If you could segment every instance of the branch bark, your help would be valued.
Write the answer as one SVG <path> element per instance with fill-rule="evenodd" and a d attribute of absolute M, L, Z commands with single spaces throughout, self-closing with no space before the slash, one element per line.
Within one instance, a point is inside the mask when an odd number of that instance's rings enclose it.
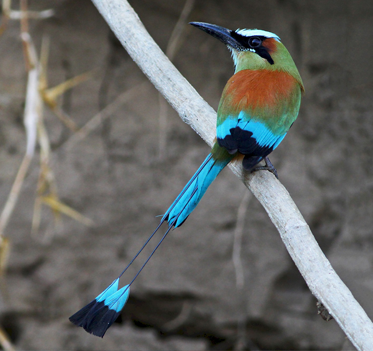
<path fill-rule="evenodd" d="M 287 191 L 279 181 L 269 172 L 257 172 L 252 175 L 243 174 L 241 165 L 235 164 L 230 164 L 230 168 L 245 184 L 262 204 L 278 231 L 288 251 L 313 294 L 328 310 L 357 349 L 366 351 L 373 350 L 373 324 L 352 294 L 336 273 L 323 253 L 317 243 L 307 224 Z M 211 146 L 215 137 L 216 112 L 208 105 L 172 64 L 149 35 L 135 12 L 126 0 L 92 0 L 97 8 L 130 55 L 140 68 L 171 105 L 178 113 L 184 122 L 188 124 Z"/>

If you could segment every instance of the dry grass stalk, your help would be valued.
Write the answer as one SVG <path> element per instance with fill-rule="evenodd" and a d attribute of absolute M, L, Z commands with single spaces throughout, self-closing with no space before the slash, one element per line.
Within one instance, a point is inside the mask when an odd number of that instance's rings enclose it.
<path fill-rule="evenodd" d="M 41 199 L 44 203 L 48 205 L 50 208 L 58 213 L 62 213 L 74 219 L 75 220 L 80 222 L 87 226 L 93 226 L 94 222 L 90 219 L 82 215 L 77 211 L 59 201 L 57 197 L 53 196 L 43 196 Z"/>
<path fill-rule="evenodd" d="M 37 187 L 37 194 L 34 205 L 34 209 L 32 225 L 32 233 L 36 233 L 39 229 L 40 223 L 42 202 L 42 197 L 46 194 L 51 197 L 58 198 L 57 188 L 54 175 L 52 170 L 49 165 L 50 161 L 50 144 L 47 132 L 44 123 L 43 118 L 41 117 L 38 124 L 38 140 L 40 147 L 40 168 Z M 55 210 L 52 211 L 57 222 L 60 218 L 59 213 Z"/>
<path fill-rule="evenodd" d="M 39 85 L 39 92 L 41 96 L 43 101 L 68 128 L 72 131 L 76 131 L 79 129 L 77 125 L 60 107 L 58 101 L 58 97 L 65 93 L 66 91 L 91 78 L 92 74 L 91 72 L 84 73 L 80 75 L 74 77 L 52 88 L 48 88 L 47 68 L 48 62 L 49 44 L 50 42 L 48 37 L 44 37 L 42 45 L 40 63 L 41 61 L 41 69 Z"/>
<path fill-rule="evenodd" d="M 56 181 L 51 165 L 51 150 L 49 138 L 44 122 L 42 113 L 37 124 L 38 138 L 38 142 L 40 146 L 40 169 L 37 188 L 37 194 L 34 205 L 34 209 L 32 225 L 32 233 L 36 233 L 39 229 L 41 216 L 42 204 L 46 205 L 51 209 L 54 216 L 56 227 L 60 222 L 61 214 L 64 214 L 88 226 L 92 226 L 93 222 L 59 200 Z M 67 127 L 74 131 L 78 131 L 78 126 L 63 111 L 59 106 L 57 98 L 68 90 L 85 81 L 91 77 L 91 73 L 89 72 L 72 78 L 52 88 L 48 88 L 47 70 L 49 47 L 49 39 L 45 37 L 43 39 L 40 62 L 41 70 L 39 82 L 39 93 L 43 102 L 58 116 Z"/>
<path fill-rule="evenodd" d="M 42 83 L 40 90 L 43 101 L 56 115 L 65 125 L 69 129 L 74 132 L 77 132 L 79 129 L 78 125 L 60 108 L 58 103 L 57 98 L 68 90 L 87 80 L 92 77 L 92 72 L 87 72 L 80 75 L 74 77 L 52 88 L 47 88 L 44 84 L 48 83 L 46 81 Z"/>
<path fill-rule="evenodd" d="M 2 3 L 2 13 L 0 29 L 0 36 L 3 34 L 6 28 L 10 17 L 11 7 L 11 0 L 3 0 Z"/>
<path fill-rule="evenodd" d="M 26 11 L 22 10 L 20 11 L 11 9 L 11 0 L 2 0 L 2 16 L 0 28 L 0 37 L 6 29 L 9 20 L 35 19 L 43 19 L 52 17 L 55 13 L 53 9 L 51 9 L 40 11 Z"/>
<path fill-rule="evenodd" d="M 3 235 L 16 204 L 26 175 L 35 152 L 37 141 L 41 147 L 40 158 L 40 173 L 38 183 L 38 195 L 35 202 L 33 221 L 33 230 L 37 227 L 40 220 L 40 212 L 42 202 L 50 207 L 57 219 L 63 213 L 87 225 L 92 225 L 92 221 L 59 201 L 53 173 L 49 166 L 50 156 L 50 145 L 48 135 L 42 118 L 43 112 L 43 96 L 50 105 L 57 96 L 88 78 L 88 74 L 76 77 L 54 88 L 40 90 L 46 79 L 46 70 L 42 73 L 42 68 L 37 56 L 35 47 L 28 31 L 28 18 L 44 18 L 52 16 L 54 11 L 50 10 L 39 12 L 31 12 L 27 10 L 27 0 L 21 0 L 21 11 L 11 11 L 11 0 L 3 0 L 3 10 L 2 23 L 0 27 L 0 35 L 5 31 L 8 19 L 21 19 L 21 34 L 25 63 L 28 74 L 25 102 L 24 119 L 26 134 L 26 151 L 3 209 L 0 215 L 0 277 L 4 276 L 10 252 L 10 240 Z M 0 327 L 0 346 L 7 351 L 14 351 L 15 349 L 4 330 Z M 43 39 L 42 61 L 46 68 L 47 56 L 47 46 Z M 59 111 L 56 103 L 53 107 L 57 115 Z M 70 124 L 73 130 L 78 128 L 74 125 Z"/>
<path fill-rule="evenodd" d="M 8 238 L 4 237 L 3 236 L 2 241 L 0 247 L 0 278 L 4 275 L 10 252 L 10 241 Z"/>
<path fill-rule="evenodd" d="M 27 11 L 27 12 L 12 10 L 9 14 L 9 18 L 13 20 L 21 20 L 22 18 L 35 19 L 44 19 L 52 17 L 55 13 L 53 9 L 46 9 L 48 10 L 36 11 Z"/>
<path fill-rule="evenodd" d="M 59 212 L 69 215 L 83 223 L 92 223 L 88 219 L 81 215 L 77 215 L 76 211 L 63 204 L 59 201 L 53 172 L 49 165 L 50 161 L 50 145 L 48 135 L 43 123 L 43 101 L 50 106 L 57 114 L 61 111 L 58 107 L 56 99 L 67 90 L 88 79 L 90 74 L 86 73 L 71 79 L 53 88 L 47 89 L 47 78 L 46 67 L 48 59 L 48 55 L 49 41 L 44 39 L 42 47 L 41 59 L 39 63 L 34 44 L 28 31 L 28 16 L 25 15 L 21 17 L 21 37 L 23 45 L 25 61 L 28 74 L 24 115 L 24 122 L 27 139 L 25 155 L 23 159 L 3 210 L 0 216 L 0 254 L 4 243 L 4 232 L 16 204 L 26 175 L 35 151 L 37 141 L 41 147 L 40 158 L 40 173 L 38 183 L 37 198 L 34 206 L 33 227 L 34 232 L 39 225 L 41 205 L 43 203 L 47 204 L 52 210 L 56 219 L 59 215 Z M 22 13 L 27 13 L 27 0 L 21 0 Z M 67 123 L 73 129 L 78 129 L 74 122 Z M 6 1 L 6 9 L 10 10 L 10 1 Z M 0 258 L 5 268 L 4 255 Z M 41 201 L 42 198 L 53 199 L 48 201 Z"/>
<path fill-rule="evenodd" d="M 24 123 L 27 137 L 26 152 L 18 172 L 3 210 L 0 216 L 0 247 L 1 247 L 4 235 L 4 231 L 7 225 L 16 203 L 24 180 L 35 150 L 37 135 L 37 125 L 41 108 L 41 100 L 38 91 L 38 87 L 40 70 L 36 54 L 35 48 L 28 33 L 22 33 L 22 40 L 24 41 L 28 60 L 31 64 L 31 68 L 28 73 L 28 80 L 26 92 L 26 98 L 24 114 Z"/>

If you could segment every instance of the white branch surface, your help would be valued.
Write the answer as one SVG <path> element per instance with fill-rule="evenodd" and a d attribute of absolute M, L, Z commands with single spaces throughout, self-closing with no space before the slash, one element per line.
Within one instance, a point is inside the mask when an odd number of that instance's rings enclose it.
<path fill-rule="evenodd" d="M 279 232 L 288 251 L 313 294 L 328 310 L 357 349 L 367 351 L 373 350 L 373 324 L 349 290 L 336 273 L 323 253 L 317 243 L 307 224 L 287 191 L 279 181 L 269 172 L 257 172 L 252 175 L 243 176 L 241 165 L 229 165 L 232 170 L 247 186 L 261 203 Z M 134 11 L 126 0 L 92 0 L 104 18 L 130 55 L 149 79 L 178 113 L 184 122 L 190 125 L 208 144 L 212 146 L 215 136 L 216 112 L 208 105 L 188 82 L 171 63 L 150 36 Z"/>

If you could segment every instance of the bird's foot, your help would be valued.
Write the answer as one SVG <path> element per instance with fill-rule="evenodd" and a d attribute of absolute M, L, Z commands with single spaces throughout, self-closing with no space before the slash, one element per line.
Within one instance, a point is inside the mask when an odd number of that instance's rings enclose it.
<path fill-rule="evenodd" d="M 253 172 L 261 170 L 267 170 L 274 174 L 277 179 L 278 179 L 278 174 L 276 169 L 271 162 L 268 157 L 265 157 L 264 160 L 266 164 L 266 166 L 258 166 L 252 169 L 251 172 Z"/>

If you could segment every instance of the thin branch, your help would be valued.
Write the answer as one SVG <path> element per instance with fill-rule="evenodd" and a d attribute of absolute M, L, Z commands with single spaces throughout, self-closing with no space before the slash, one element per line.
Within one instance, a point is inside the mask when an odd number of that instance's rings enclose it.
<path fill-rule="evenodd" d="M 195 1 L 196 0 L 186 0 L 183 8 L 179 18 L 172 32 L 166 48 L 166 55 L 172 62 L 177 52 L 177 50 L 180 46 L 182 42 L 182 34 L 183 34 L 187 19 L 192 11 Z M 167 120 L 168 110 L 168 106 L 161 94 L 158 95 L 159 105 L 159 159 L 163 160 L 166 155 L 167 140 L 168 128 Z"/>
<path fill-rule="evenodd" d="M 2 347 L 4 351 L 14 351 L 16 350 L 14 346 L 11 342 L 8 336 L 4 330 L 4 329 L 0 327 L 0 344 Z"/>
<path fill-rule="evenodd" d="M 24 116 L 24 123 L 27 137 L 25 154 L 5 204 L 4 208 L 0 213 L 0 275 L 6 267 L 6 240 L 4 233 L 10 218 L 13 213 L 16 204 L 25 178 L 34 155 L 37 142 L 39 142 L 40 148 L 40 158 L 41 164 L 38 185 L 38 198 L 35 202 L 33 220 L 33 233 L 37 227 L 40 221 L 40 212 L 42 203 L 48 205 L 57 219 L 61 212 L 87 225 L 92 225 L 92 221 L 86 218 L 64 204 L 57 198 L 57 190 L 52 169 L 49 165 L 50 161 L 50 145 L 48 136 L 43 123 L 43 98 L 57 114 L 59 110 L 55 101 L 57 96 L 88 78 L 91 73 L 86 73 L 71 79 L 53 88 L 47 89 L 46 65 L 47 65 L 48 40 L 43 39 L 42 46 L 42 52 L 40 62 L 37 56 L 35 47 L 28 31 L 28 18 L 26 15 L 21 17 L 21 36 L 28 75 Z M 27 0 L 21 0 L 21 9 L 23 13 L 27 13 Z M 6 5 L 10 7 L 10 0 Z M 48 189 L 48 193 L 43 193 Z M 74 123 L 73 127 L 77 129 Z"/>
<path fill-rule="evenodd" d="M 237 334 L 234 349 L 236 351 L 243 350 L 248 343 L 254 344 L 246 335 L 246 316 L 245 309 L 241 309 L 246 302 L 246 297 L 244 289 L 245 285 L 244 270 L 241 257 L 242 239 L 243 239 L 244 231 L 245 218 L 247 210 L 252 198 L 250 192 L 246 191 L 243 196 L 237 211 L 237 218 L 234 233 L 234 238 L 232 254 L 232 259 L 235 271 L 237 293 L 240 300 L 237 316 Z"/>
<path fill-rule="evenodd" d="M 19 193 L 21 189 L 31 161 L 33 158 L 26 154 L 23 159 L 17 174 L 10 192 L 3 210 L 0 216 L 0 246 L 2 245 L 4 238 L 4 232 L 13 211 L 14 207 L 17 202 Z"/>
<path fill-rule="evenodd" d="M 318 245 L 307 224 L 287 191 L 279 181 L 269 172 L 257 172 L 250 175 L 244 174 L 240 164 L 232 164 L 229 168 L 239 177 L 258 199 L 265 209 L 278 231 L 288 251 L 315 297 L 326 307 L 354 345 L 358 350 L 373 351 L 373 325 L 365 312 L 333 269 Z M 92 0 L 120 41 L 134 60 L 171 105 L 179 114 L 183 121 L 189 125 L 211 146 L 215 137 L 215 129 L 216 113 L 199 95 L 171 63 L 149 35 L 131 6 L 124 0 Z"/>
<path fill-rule="evenodd" d="M 9 15 L 9 18 L 13 20 L 19 20 L 25 17 L 31 19 L 45 19 L 54 16 L 55 12 L 52 8 L 47 10 L 39 11 L 27 11 L 27 12 L 12 10 Z"/>
<path fill-rule="evenodd" d="M 33 64 L 36 64 L 36 60 L 35 62 L 30 62 L 34 59 L 31 55 L 37 56 L 33 53 L 29 54 L 29 48 L 30 44 L 28 42 L 31 38 L 29 34 L 29 30 L 28 18 L 25 14 L 27 13 L 28 5 L 27 0 L 21 0 L 20 4 L 21 10 L 20 12 L 25 15 L 20 17 L 21 34 L 23 50 L 24 54 L 24 58 L 26 66 L 26 70 L 29 71 L 31 70 Z"/>
<path fill-rule="evenodd" d="M 28 33 L 24 32 L 22 35 L 22 39 L 25 44 L 26 52 L 31 68 L 28 73 L 28 78 L 24 116 L 24 122 L 27 138 L 26 152 L 21 164 L 7 200 L 3 210 L 0 216 L 0 247 L 2 243 L 4 232 L 15 205 L 28 169 L 34 154 L 37 136 L 37 125 L 40 113 L 41 105 L 41 100 L 38 91 L 38 84 L 40 71 L 35 49 L 32 42 L 31 38 Z"/>
<path fill-rule="evenodd" d="M 167 141 L 168 127 L 167 122 L 168 116 L 167 118 L 168 112 L 168 105 L 163 96 L 159 92 L 158 97 L 159 114 L 158 121 L 159 130 L 158 137 L 159 142 L 158 149 L 158 158 L 159 160 L 163 160 L 166 156 Z"/>
<path fill-rule="evenodd" d="M 162 327 L 162 331 L 166 331 L 168 332 L 176 329 L 183 325 L 187 320 L 191 313 L 192 309 L 192 305 L 190 302 L 186 301 L 187 302 L 183 303 L 182 309 L 177 317 L 165 323 Z"/>
<path fill-rule="evenodd" d="M 54 16 L 55 12 L 51 9 L 40 11 L 28 11 L 26 2 L 21 2 L 21 11 L 11 9 L 11 0 L 2 0 L 2 12 L 0 28 L 0 37 L 6 29 L 9 20 L 15 20 L 38 19 L 43 19 L 48 18 Z"/>
<path fill-rule="evenodd" d="M 244 230 L 244 226 L 245 216 L 251 199 L 250 192 L 245 192 L 240 204 L 237 212 L 237 216 L 236 225 L 234 233 L 234 241 L 232 253 L 232 260 L 234 265 L 236 278 L 236 286 L 238 290 L 242 289 L 244 286 L 244 272 L 241 257 L 241 251 L 242 241 Z"/>
<path fill-rule="evenodd" d="M 179 18 L 171 34 L 166 50 L 166 55 L 172 62 L 176 54 L 178 48 L 182 43 L 182 35 L 188 18 L 194 6 L 195 0 L 186 0 L 183 8 Z"/>
<path fill-rule="evenodd" d="M 115 100 L 100 111 L 94 116 L 82 127 L 75 133 L 60 147 L 66 150 L 69 150 L 93 131 L 107 118 L 117 111 L 122 105 L 134 98 L 143 92 L 148 84 L 148 82 L 143 82 L 130 89 L 127 90 L 120 94 Z"/>

